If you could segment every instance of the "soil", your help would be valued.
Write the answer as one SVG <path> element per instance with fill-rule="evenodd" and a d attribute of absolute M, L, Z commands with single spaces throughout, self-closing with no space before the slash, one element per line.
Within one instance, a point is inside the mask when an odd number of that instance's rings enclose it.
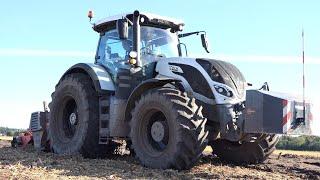
<path fill-rule="evenodd" d="M 83 159 L 80 155 L 70 156 L 62 156 L 51 153 L 37 152 L 30 146 L 26 148 L 11 148 L 9 141 L 0 141 L 0 179 L 92 179 L 182 179 L 320 179 L 320 157 L 305 156 L 290 154 L 274 154 L 262 164 L 250 165 L 235 165 L 222 162 L 216 156 L 207 154 L 198 162 L 196 166 L 189 170 L 184 171 L 151 169 L 141 166 L 135 158 L 129 155 L 113 155 L 107 159 Z"/>

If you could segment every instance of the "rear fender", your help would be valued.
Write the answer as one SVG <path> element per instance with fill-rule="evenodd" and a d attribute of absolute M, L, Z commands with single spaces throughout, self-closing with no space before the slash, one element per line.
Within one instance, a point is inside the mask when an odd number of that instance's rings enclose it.
<path fill-rule="evenodd" d="M 80 63 L 73 66 L 66 71 L 60 80 L 59 83 L 63 80 L 66 75 L 74 73 L 83 73 L 88 75 L 91 79 L 93 83 L 95 89 L 99 94 L 103 94 L 109 92 L 114 92 L 115 90 L 115 86 L 113 81 L 109 73 L 101 66 L 96 64 L 90 63 Z"/>

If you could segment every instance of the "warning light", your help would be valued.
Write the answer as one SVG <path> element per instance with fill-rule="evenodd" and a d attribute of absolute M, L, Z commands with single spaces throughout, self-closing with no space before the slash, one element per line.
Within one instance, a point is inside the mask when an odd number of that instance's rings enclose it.
<path fill-rule="evenodd" d="M 88 18 L 90 19 L 91 22 L 92 17 L 93 19 L 94 14 L 92 10 L 89 10 L 88 14 Z"/>

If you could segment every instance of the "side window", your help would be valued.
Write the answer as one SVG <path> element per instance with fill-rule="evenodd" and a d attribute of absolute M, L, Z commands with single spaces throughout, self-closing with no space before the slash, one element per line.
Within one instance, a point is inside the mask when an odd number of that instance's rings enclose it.
<path fill-rule="evenodd" d="M 121 68 L 126 68 L 130 67 L 129 63 L 128 62 L 128 56 L 130 52 L 132 49 L 132 35 L 129 34 L 129 38 L 126 40 L 120 40 L 118 36 L 117 30 L 112 30 L 107 32 L 101 37 L 99 46 L 98 50 L 99 58 L 98 62 L 105 66 L 107 68 L 114 78 L 116 78 L 118 69 Z"/>
<path fill-rule="evenodd" d="M 124 48 L 122 40 L 118 40 L 120 39 L 117 37 L 112 36 L 114 34 L 111 34 L 111 36 L 108 36 L 106 38 L 105 56 L 105 60 L 108 61 L 108 60 L 111 61 L 116 62 L 125 60 L 125 58 L 127 54 L 127 50 Z"/>

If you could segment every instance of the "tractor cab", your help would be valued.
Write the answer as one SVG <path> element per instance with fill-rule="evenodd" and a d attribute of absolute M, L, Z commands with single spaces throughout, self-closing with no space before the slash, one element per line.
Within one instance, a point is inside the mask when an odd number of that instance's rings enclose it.
<path fill-rule="evenodd" d="M 100 38 L 96 56 L 96 63 L 105 66 L 112 75 L 114 80 L 116 80 L 117 72 L 120 69 L 140 70 L 141 67 L 143 71 L 145 71 L 144 75 L 148 78 L 152 78 L 152 75 L 155 68 L 155 62 L 162 59 L 182 56 L 181 48 L 181 44 L 178 37 L 184 37 L 184 34 L 178 34 L 179 31 L 182 31 L 184 24 L 182 21 L 174 19 L 146 13 L 140 13 L 136 10 L 134 13 L 122 14 L 103 19 L 93 24 L 93 29 L 100 34 Z"/>

